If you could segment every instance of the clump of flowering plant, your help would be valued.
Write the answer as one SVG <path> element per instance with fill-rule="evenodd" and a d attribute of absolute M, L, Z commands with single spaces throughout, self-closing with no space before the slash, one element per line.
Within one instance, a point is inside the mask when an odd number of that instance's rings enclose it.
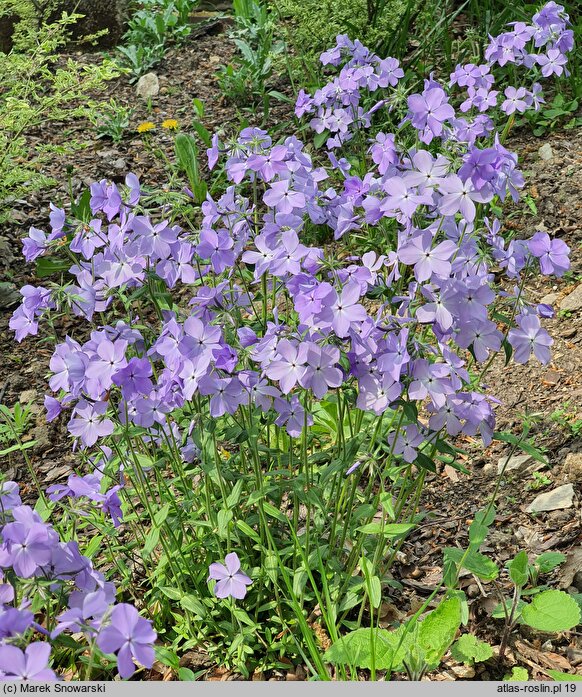
<path fill-rule="evenodd" d="M 52 648 L 75 647 L 75 655 L 81 656 L 88 651 L 90 657 L 82 676 L 89 680 L 93 670 L 100 666 L 103 654 L 118 653 L 117 659 L 120 677 L 129 678 L 136 671 L 134 660 L 149 668 L 153 665 L 155 634 L 150 621 L 140 617 L 133 605 L 115 603 L 115 586 L 96 570 L 89 558 L 81 554 L 76 541 L 63 542 L 57 530 L 43 520 L 38 513 L 21 502 L 18 485 L 13 482 L 4 482 L 0 487 L 0 680 L 57 680 L 58 676 L 49 666 Z M 111 638 L 119 633 L 130 638 L 126 643 L 118 645 Z M 132 618 L 132 626 L 139 630 L 131 634 L 128 618 Z M 68 642 L 64 641 L 64 633 L 69 633 Z M 24 651 L 19 647 L 28 643 Z"/>
<path fill-rule="evenodd" d="M 175 626 L 168 636 L 177 648 L 202 636 L 210 645 L 231 630 L 243 671 L 259 635 L 263 647 L 281 629 L 298 627 L 316 672 L 327 675 L 303 609 L 318 606 L 329 635 L 336 638 L 347 623 L 362 620 L 374 575 L 380 588 L 402 542 L 417 521 L 416 507 L 427 473 L 436 471 L 438 459 L 454 463 L 455 450 L 446 439 L 461 434 L 492 442 L 496 399 L 481 384 L 489 364 L 501 350 L 523 363 L 533 354 L 546 363 L 552 341 L 539 320 L 552 315 L 552 308 L 527 302 L 524 283 L 535 269 L 561 276 L 568 268 L 567 246 L 538 232 L 528 240 L 506 240 L 491 205 L 510 196 L 517 200 L 524 182 L 515 155 L 503 146 L 515 110 L 539 107 L 539 84 L 506 88 L 504 102 L 494 88 L 496 67 L 509 61 L 525 69 L 526 80 L 544 78 L 571 47 L 568 19 L 561 7 L 550 2 L 532 21 L 492 40 L 484 66 L 458 66 L 446 85 L 429 76 L 422 93 L 408 96 L 406 118 L 393 133 L 381 129 L 404 74 L 395 58 L 382 59 L 343 35 L 322 58 L 323 65 L 342 66 L 338 75 L 312 96 L 300 92 L 296 116 L 308 115 L 325 151 L 310 148 L 293 134 L 275 143 L 266 131 L 248 127 L 228 143 L 215 134 L 207 154 L 211 169 L 221 164 L 213 190 L 227 178 L 223 193 L 197 207 L 162 203 L 130 173 L 124 187 L 98 181 L 72 215 L 53 207 L 49 234 L 33 228 L 24 243 L 26 260 L 68 254 L 69 283 L 22 288 L 23 301 L 10 322 L 18 340 L 38 332 L 40 318 L 57 327 L 59 315 L 72 313 L 90 324 L 57 344 L 51 362 L 49 419 L 65 417 L 85 471 L 50 492 L 63 506 L 80 506 L 100 526 L 109 516 L 120 535 L 131 529 L 150 583 L 150 598 L 164 608 L 170 598 Z M 100 644 L 123 653 L 123 671 L 128 673 L 128 647 L 110 632 Z M 231 607 L 232 624 L 219 621 L 222 599 L 230 594 L 241 601 Z M 319 248 L 308 243 L 327 231 L 342 244 Z M 218 582 L 212 595 L 207 587 L 207 568 Z M 499 286 L 494 271 L 509 283 Z"/>

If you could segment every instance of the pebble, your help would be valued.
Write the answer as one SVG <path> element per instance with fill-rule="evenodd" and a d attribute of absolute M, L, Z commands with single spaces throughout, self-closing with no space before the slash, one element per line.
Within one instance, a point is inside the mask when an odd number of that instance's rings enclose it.
<path fill-rule="evenodd" d="M 526 512 L 532 513 L 535 512 L 550 511 L 571 508 L 573 504 L 574 490 L 572 484 L 565 484 L 549 492 L 543 493 L 537 496 L 531 504 L 526 508 Z"/>
<path fill-rule="evenodd" d="M 542 304 L 546 304 L 551 306 L 559 299 L 560 295 L 561 294 L 557 293 L 553 292 L 548 294 L 541 298 L 540 303 Z"/>
<path fill-rule="evenodd" d="M 582 307 L 582 283 L 572 292 L 564 298 L 562 300 L 559 305 L 560 310 L 575 312 L 579 311 Z"/>
<path fill-rule="evenodd" d="M 157 96 L 160 90 L 159 80 L 156 73 L 151 72 L 142 76 L 138 81 L 136 87 L 136 94 L 145 100 Z"/>
<path fill-rule="evenodd" d="M 548 143 L 542 145 L 538 150 L 538 154 L 541 159 L 545 161 L 551 161 L 554 156 L 553 150 L 550 144 Z"/>
<path fill-rule="evenodd" d="M 565 459 L 563 467 L 565 481 L 569 482 L 582 481 L 582 453 L 568 453 Z"/>
<path fill-rule="evenodd" d="M 0 282 L 0 309 L 2 310 L 11 308 L 15 306 L 20 302 L 21 296 L 15 285 L 9 282 Z"/>

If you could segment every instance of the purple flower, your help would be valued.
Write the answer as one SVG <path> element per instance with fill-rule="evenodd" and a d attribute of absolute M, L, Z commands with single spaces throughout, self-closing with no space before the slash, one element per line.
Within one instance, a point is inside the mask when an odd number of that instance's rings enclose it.
<path fill-rule="evenodd" d="M 213 269 L 217 273 L 221 273 L 226 269 L 231 267 L 234 263 L 235 259 L 235 255 L 232 249 L 234 243 L 227 230 L 221 230 L 217 233 L 212 228 L 204 228 L 200 234 L 200 242 L 196 248 L 196 253 L 203 259 L 210 259 Z"/>
<path fill-rule="evenodd" d="M 50 681 L 56 681 L 58 676 L 48 666 L 51 649 L 50 644 L 45 642 L 35 642 L 28 645 L 24 652 L 15 646 L 6 644 L 0 645 L 0 670 L 5 680 Z"/>
<path fill-rule="evenodd" d="M 365 320 L 367 316 L 366 310 L 358 301 L 361 294 L 358 282 L 350 282 L 344 286 L 332 307 L 333 316 L 332 327 L 338 337 L 343 338 L 349 335 L 352 324 L 361 322 Z"/>
<path fill-rule="evenodd" d="M 442 135 L 444 122 L 454 117 L 455 113 L 453 107 L 448 103 L 448 99 L 444 90 L 439 87 L 433 87 L 425 90 L 422 94 L 413 94 L 408 98 L 409 116 L 413 126 L 419 130 L 424 131 L 419 138 L 426 143 L 430 143 L 434 137 Z"/>
<path fill-rule="evenodd" d="M 264 203 L 268 206 L 274 208 L 279 212 L 284 213 L 292 213 L 294 209 L 304 208 L 306 201 L 304 194 L 300 192 L 291 189 L 289 180 L 281 180 L 271 184 L 271 186 L 263 196 Z"/>
<path fill-rule="evenodd" d="M 541 272 L 545 275 L 551 275 L 561 276 L 570 268 L 570 262 L 568 256 L 570 249 L 562 240 L 557 239 L 551 240 L 548 234 L 544 232 L 537 232 L 533 236 L 527 243 L 531 254 L 539 259 Z"/>
<path fill-rule="evenodd" d="M 241 571 L 241 565 L 237 554 L 233 552 L 226 555 L 224 565 L 216 562 L 210 564 L 208 580 L 213 579 L 217 581 L 214 587 L 213 591 L 216 597 L 221 598 L 232 597 L 236 599 L 243 599 L 247 593 L 247 586 L 251 585 L 252 581 L 245 573 Z"/>
<path fill-rule="evenodd" d="M 388 436 L 387 441 L 392 446 L 394 454 L 401 454 L 405 462 L 412 463 L 416 460 L 418 446 L 423 442 L 424 437 L 419 431 L 418 427 L 414 424 L 409 424 L 396 437 L 396 432 L 391 432 Z"/>
<path fill-rule="evenodd" d="M 20 506 L 12 510 L 14 521 L 5 525 L 2 531 L 3 543 L 0 547 L 0 566 L 6 568 L 11 566 L 17 575 L 23 578 L 31 578 L 39 568 L 44 566 L 50 562 L 54 545 L 56 541 L 56 533 L 41 521 L 40 517 L 27 506 Z"/>
<path fill-rule="evenodd" d="M 343 381 L 343 375 L 341 370 L 335 366 L 339 362 L 340 354 L 339 350 L 335 347 L 327 346 L 321 347 L 313 343 L 308 344 L 306 359 L 306 365 L 300 379 L 300 384 L 304 387 L 312 390 L 315 396 L 320 399 L 325 395 L 330 387 L 339 387 Z"/>
<path fill-rule="evenodd" d="M 549 346 L 553 345 L 553 340 L 545 330 L 541 328 L 539 318 L 531 313 L 527 315 L 519 315 L 516 319 L 519 328 L 511 329 L 508 336 L 508 340 L 514 350 L 514 360 L 518 363 L 526 364 L 532 352 L 543 365 L 549 363 L 551 356 Z"/>
<path fill-rule="evenodd" d="M 275 424 L 279 426 L 285 425 L 287 433 L 292 437 L 296 437 L 300 436 L 305 425 L 309 426 L 313 424 L 313 417 L 307 413 L 299 400 L 298 396 L 294 394 L 289 401 L 281 398 L 275 397 L 274 402 L 274 408 L 278 415 Z"/>
<path fill-rule="evenodd" d="M 515 88 L 511 86 L 506 88 L 504 92 L 506 99 L 502 104 L 501 109 L 508 115 L 512 114 L 515 112 L 524 113 L 527 109 L 528 106 L 527 101 L 527 93 L 524 87 Z"/>
<path fill-rule="evenodd" d="M 455 252 L 457 248 L 454 242 L 446 240 L 433 247 L 433 238 L 430 231 L 426 231 L 415 237 L 397 251 L 400 261 L 408 265 L 414 265 L 415 278 L 420 282 L 429 280 L 433 274 L 442 278 L 447 278 L 452 270 L 449 260 Z"/>
<path fill-rule="evenodd" d="M 475 202 L 486 202 L 492 198 L 492 193 L 488 192 L 481 192 L 476 189 L 471 179 L 463 181 L 456 174 L 451 174 L 444 179 L 439 186 L 439 190 L 443 195 L 439 207 L 441 214 L 448 216 L 453 215 L 460 212 L 467 222 L 473 222 L 475 218 L 476 212 Z"/>
<path fill-rule="evenodd" d="M 103 401 L 92 403 L 82 400 L 77 405 L 73 413 L 73 418 L 69 421 L 68 426 L 69 433 L 75 437 L 80 438 L 84 447 L 89 447 L 95 444 L 100 437 L 110 435 L 114 429 L 114 424 L 110 419 L 104 418 L 108 407 L 108 403 Z"/>
<path fill-rule="evenodd" d="M 23 252 L 26 262 L 32 262 L 39 256 L 43 255 L 48 245 L 48 241 L 45 233 L 41 230 L 31 226 L 28 237 L 23 240 Z"/>
<path fill-rule="evenodd" d="M 559 76 L 563 74 L 567 59 L 558 48 L 550 48 L 545 55 L 543 54 L 537 56 L 537 62 L 542 68 L 541 72 L 544 77 L 549 77 L 553 74 Z"/>
<path fill-rule="evenodd" d="M 305 372 L 305 364 L 307 361 L 308 345 L 304 343 L 293 343 L 287 339 L 282 339 L 277 345 L 277 354 L 275 358 L 267 367 L 265 371 L 266 375 L 271 379 L 279 381 L 279 385 L 282 392 L 286 394 L 292 390 L 296 383 L 300 381 Z"/>
<path fill-rule="evenodd" d="M 125 679 L 131 677 L 136 670 L 135 661 L 147 668 L 152 668 L 155 656 L 153 645 L 156 639 L 156 635 L 149 620 L 142 618 L 133 606 L 123 603 L 116 606 L 111 613 L 110 624 L 101 629 L 97 637 L 97 644 L 102 651 L 109 654 L 116 653 L 119 673 L 121 677 Z"/>

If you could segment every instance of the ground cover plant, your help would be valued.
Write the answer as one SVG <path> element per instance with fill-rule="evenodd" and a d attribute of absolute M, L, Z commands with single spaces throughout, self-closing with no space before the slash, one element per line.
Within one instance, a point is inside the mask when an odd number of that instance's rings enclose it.
<path fill-rule="evenodd" d="M 404 72 L 396 59 L 384 59 L 343 35 L 321 58 L 332 78 L 312 95 L 300 92 L 296 107 L 298 130 L 275 142 L 263 128 L 247 127 L 231 140 L 216 134 L 207 145 L 210 174 L 201 188 L 197 151 L 176 138 L 180 161 L 192 184 L 182 191 L 159 188 L 128 173 L 124 185 L 98 180 L 66 211 L 54 206 L 48 230 L 30 229 L 23 254 L 45 281 L 21 289 L 23 301 L 10 322 L 18 342 L 40 333 L 53 348 L 46 408 L 48 420 L 65 419 L 78 457 L 78 470 L 66 483 L 39 490 L 36 510 L 22 503 L 16 482 L 4 482 L 1 493 L 4 629 L 0 669 L 10 678 L 132 676 L 137 664 L 150 668 L 156 656 L 185 680 L 197 677 L 178 660 L 186 650 L 201 645 L 220 663 L 246 676 L 290 658 L 303 661 L 313 678 L 357 678 L 361 668 L 373 679 L 401 672 L 416 680 L 437 665 L 449 647 L 465 662 L 486 660 L 490 652 L 473 634 L 457 634 L 467 620 L 467 600 L 457 581 L 465 568 L 484 582 L 493 582 L 502 571 L 481 550 L 495 517 L 495 495 L 471 523 L 468 548 L 445 548 L 443 579 L 409 622 L 390 629 L 380 627 L 380 608 L 386 589 L 400 590 L 389 573 L 407 536 L 423 521 L 418 505 L 427 475 L 445 463 L 463 470 L 453 438 L 462 435 L 505 440 L 540 457 L 527 438 L 498 433 L 485 377 L 494 359 L 549 362 L 552 340 L 539 321 L 554 312 L 548 305 L 530 301 L 524 289 L 531 274 L 561 276 L 569 270 L 568 247 L 541 230 L 523 240 L 501 236 L 501 206 L 508 197 L 517 201 L 523 182 L 516 156 L 504 146 L 517 114 L 540 108 L 543 80 L 565 73 L 573 35 L 563 8 L 550 2 L 526 24 L 515 24 L 488 45 L 483 65 L 457 65 L 447 82 L 428 76 L 420 93 L 406 94 Z M 518 621 L 546 632 L 567 632 L 580 622 L 578 604 L 567 594 L 538 585 L 539 578 L 564 561 L 558 557 L 530 560 L 521 552 L 506 567 L 516 592 L 494 612 L 505 621 L 504 646 Z M 65 337 L 61 325 L 72 315 L 80 319 Z"/>

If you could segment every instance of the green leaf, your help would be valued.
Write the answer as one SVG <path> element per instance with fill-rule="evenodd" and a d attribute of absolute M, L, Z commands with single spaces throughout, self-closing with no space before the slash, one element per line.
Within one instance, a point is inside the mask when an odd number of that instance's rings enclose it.
<path fill-rule="evenodd" d="M 437 667 L 448 648 L 454 640 L 461 624 L 461 602 L 458 595 L 445 600 L 421 622 L 418 632 L 418 643 L 424 652 L 425 660 L 431 670 Z"/>
<path fill-rule="evenodd" d="M 154 647 L 156 659 L 160 661 L 163 664 L 172 668 L 176 671 L 179 667 L 179 659 L 176 653 L 167 648 L 163 646 L 156 646 Z"/>
<path fill-rule="evenodd" d="M 404 630 L 404 625 L 397 630 L 392 632 L 383 629 L 377 630 L 369 628 L 360 628 L 342 637 L 329 648 L 324 655 L 324 661 L 339 665 L 347 665 L 370 669 L 372 665 L 371 656 L 371 632 L 376 630 L 375 645 L 375 666 L 377 670 L 385 670 L 392 667 L 392 670 L 403 670 L 402 657 L 406 657 L 411 642 L 405 639 L 398 652 L 400 660 L 394 654 Z M 413 634 L 411 632 L 406 636 L 412 638 Z"/>
<path fill-rule="evenodd" d="M 217 519 L 217 529 L 218 535 L 222 538 L 226 538 L 227 534 L 228 526 L 231 521 L 233 517 L 233 512 L 229 509 L 222 509 L 218 512 Z"/>
<path fill-rule="evenodd" d="M 580 609 L 576 601 L 565 592 L 557 590 L 549 590 L 535 595 L 531 603 L 522 608 L 522 618 L 525 623 L 532 628 L 547 632 L 555 632 L 566 631 L 578 625 L 581 617 Z"/>
<path fill-rule="evenodd" d="M 157 545 L 159 541 L 160 529 L 154 527 L 147 534 L 142 552 L 144 556 L 149 556 Z"/>
<path fill-rule="evenodd" d="M 372 576 L 369 581 L 369 592 L 370 602 L 372 606 L 376 609 L 380 606 L 381 600 L 381 586 L 380 579 L 376 576 Z"/>
<path fill-rule="evenodd" d="M 455 660 L 471 665 L 476 662 L 482 662 L 487 660 L 493 656 L 493 648 L 486 642 L 480 640 L 472 634 L 464 634 L 454 644 L 451 649 L 451 654 Z"/>
<path fill-rule="evenodd" d="M 176 589 L 172 587 L 166 586 L 160 586 L 160 590 L 164 595 L 172 600 L 180 600 L 181 596 L 181 592 Z"/>
<path fill-rule="evenodd" d="M 503 681 L 514 681 L 523 682 L 528 681 L 529 677 L 528 671 L 524 668 L 520 666 L 513 666 L 511 674 L 504 676 Z"/>
<path fill-rule="evenodd" d="M 41 257 L 36 260 L 36 275 L 40 278 L 44 278 L 53 274 L 67 272 L 71 265 L 70 259 L 69 261 L 60 259 L 53 257 Z"/>
<path fill-rule="evenodd" d="M 559 552 L 545 552 L 538 556 L 534 561 L 534 565 L 538 567 L 540 574 L 547 574 L 555 568 L 566 561 L 567 556 Z"/>
<path fill-rule="evenodd" d="M 437 471 L 436 466 L 432 459 L 422 452 L 418 452 L 415 462 L 418 466 L 431 472 L 436 473 Z"/>
<path fill-rule="evenodd" d="M 314 138 L 314 144 L 317 149 L 319 149 L 325 142 L 329 136 L 329 131 L 326 130 L 321 133 L 317 134 Z"/>
<path fill-rule="evenodd" d="M 556 681 L 575 682 L 579 681 L 582 682 L 582 675 L 564 673 L 559 671 L 550 669 L 546 672 Z"/>
<path fill-rule="evenodd" d="M 498 576 L 499 570 L 495 563 L 487 557 L 475 551 L 470 551 L 466 556 L 462 564 L 462 567 L 473 573 L 483 580 L 493 580 Z M 456 548 L 444 548 L 445 559 L 452 559 L 455 563 L 460 564 L 465 554 L 463 550 Z"/>
<path fill-rule="evenodd" d="M 507 565 L 510 578 L 515 585 L 520 588 L 526 584 L 528 580 L 528 560 L 527 553 L 522 549 Z"/>
<path fill-rule="evenodd" d="M 198 598 L 192 594 L 186 594 L 180 598 L 180 603 L 181 607 L 188 611 L 193 613 L 198 616 L 202 618 L 206 616 L 207 612 L 206 608 L 202 602 Z"/>
<path fill-rule="evenodd" d="M 373 522 L 357 528 L 358 531 L 364 534 L 382 534 L 386 537 L 396 537 L 405 534 L 416 526 L 413 524 L 385 524 L 382 529 L 382 524 L 379 522 Z"/>

